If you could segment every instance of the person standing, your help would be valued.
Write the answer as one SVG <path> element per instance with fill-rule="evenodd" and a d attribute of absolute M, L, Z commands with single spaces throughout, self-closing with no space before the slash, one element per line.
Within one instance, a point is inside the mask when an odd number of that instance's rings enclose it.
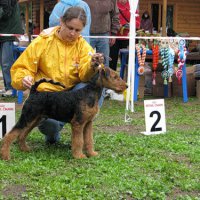
<path fill-rule="evenodd" d="M 1 0 L 0 3 L 0 33 L 5 34 L 23 34 L 22 24 L 21 23 L 19 6 L 17 0 Z M 14 61 L 13 46 L 14 46 L 13 41 L 15 41 L 15 37 L 8 37 L 4 36 L 0 37 L 0 63 L 2 70 L 4 84 L 5 90 L 2 95 L 3 96 L 10 96 L 12 95 L 12 91 L 11 80 L 10 71 L 11 67 L 15 60 Z"/>
<path fill-rule="evenodd" d="M 21 13 L 20 16 L 22 25 L 23 33 L 27 32 L 26 31 L 25 17 L 24 13 Z"/>
<path fill-rule="evenodd" d="M 52 27 L 60 25 L 60 19 L 64 14 L 67 9 L 73 6 L 78 6 L 84 9 L 85 12 L 87 17 L 87 21 L 85 26 L 82 31 L 81 34 L 83 37 L 86 36 L 90 36 L 91 17 L 91 14 L 90 9 L 87 3 L 81 0 L 60 0 L 55 6 L 52 11 L 49 18 L 49 27 Z M 88 37 L 83 38 L 89 43 L 90 43 L 90 38 Z"/>
<path fill-rule="evenodd" d="M 44 29 L 50 28 L 49 27 L 49 20 L 50 14 L 49 9 L 47 6 L 44 10 Z"/>
<path fill-rule="evenodd" d="M 117 5 L 119 10 L 120 28 L 117 35 L 118 36 L 122 37 L 125 36 L 125 37 L 129 35 L 129 31 L 130 15 L 130 8 L 129 1 L 127 0 L 118 0 L 117 3 Z M 112 59 L 110 62 L 110 68 L 112 68 L 114 70 L 118 69 L 117 68 L 117 63 L 120 49 L 127 48 L 129 45 L 129 39 L 125 38 L 118 38 L 113 46 L 110 47 L 110 58 Z M 140 18 L 138 15 L 136 18 L 136 29 L 139 29 L 140 27 Z M 138 14 L 138 11 L 136 11 L 136 14 Z"/>
<path fill-rule="evenodd" d="M 91 25 L 90 34 L 92 36 L 97 36 L 97 38 L 90 38 L 90 43 L 92 47 L 96 49 L 96 52 L 102 53 L 106 56 L 104 58 L 105 62 L 104 64 L 109 67 L 109 54 L 110 46 L 114 45 L 115 41 L 115 38 L 110 38 L 109 40 L 109 36 L 116 36 L 117 33 L 120 27 L 119 18 L 119 11 L 117 7 L 117 3 L 116 0 L 84 0 L 89 6 L 91 11 L 92 21 Z"/>
<path fill-rule="evenodd" d="M 146 31 L 150 33 L 154 32 L 153 31 L 153 24 L 151 19 L 150 18 L 149 12 L 147 11 L 145 11 L 142 16 L 141 25 L 141 29 L 143 29 L 146 33 Z"/>

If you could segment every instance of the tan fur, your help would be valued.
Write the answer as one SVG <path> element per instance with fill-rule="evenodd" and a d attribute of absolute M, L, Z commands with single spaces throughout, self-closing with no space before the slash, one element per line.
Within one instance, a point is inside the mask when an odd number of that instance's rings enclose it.
<path fill-rule="evenodd" d="M 97 156 L 99 154 L 94 150 L 93 133 L 93 120 L 98 112 L 99 109 L 98 104 L 98 96 L 95 89 L 91 90 L 96 95 L 91 95 L 95 103 L 89 106 L 86 102 L 87 100 L 82 99 L 79 101 L 81 116 L 81 120 L 77 120 L 78 116 L 74 113 L 73 118 L 70 118 L 70 121 L 66 121 L 71 124 L 72 134 L 71 138 L 72 140 L 72 153 L 73 157 L 79 159 L 93 156 Z M 14 140 L 18 139 L 19 144 L 21 151 L 29 151 L 29 148 L 26 143 L 26 138 L 33 128 L 37 126 L 42 117 L 39 112 L 36 117 L 32 119 L 32 114 L 30 117 L 29 121 L 32 120 L 31 123 L 26 124 L 25 128 L 14 128 L 9 132 L 5 136 L 2 143 L 1 152 L 2 159 L 6 160 L 10 160 L 10 147 Z M 109 68 L 104 68 L 100 70 L 101 76 L 96 82 L 97 87 L 101 88 L 102 86 L 111 89 L 115 90 L 117 92 L 123 92 L 127 87 L 126 83 L 121 79 L 117 73 Z M 37 101 L 37 95 L 36 97 L 30 95 L 27 100 L 26 104 L 32 109 L 33 105 L 32 101 L 28 102 L 29 97 L 31 100 L 35 97 Z M 29 115 L 29 113 L 25 107 L 23 116 Z M 40 102 L 37 106 L 42 106 Z M 66 109 L 70 109 L 69 108 L 66 104 Z M 65 98 L 68 98 L 68 95 L 66 94 Z M 59 92 L 55 94 L 59 96 Z M 55 115 L 59 115 L 57 114 L 55 109 Z M 24 120 L 19 121 L 24 123 Z M 47 94 L 51 96 L 51 93 Z M 43 98 L 46 98 L 45 94 Z M 44 102 L 42 98 L 39 98 Z M 85 89 L 84 92 L 85 95 Z M 40 93 L 42 95 L 44 94 Z M 37 113 L 37 111 L 34 112 Z"/>

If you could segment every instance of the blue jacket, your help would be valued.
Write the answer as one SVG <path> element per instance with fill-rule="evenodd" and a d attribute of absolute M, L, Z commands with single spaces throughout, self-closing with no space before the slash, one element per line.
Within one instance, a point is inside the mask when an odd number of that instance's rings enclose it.
<path fill-rule="evenodd" d="M 55 6 L 50 16 L 49 21 L 49 26 L 51 27 L 60 25 L 60 17 L 63 16 L 65 11 L 70 7 L 74 6 L 78 6 L 84 9 L 85 12 L 87 17 L 87 21 L 86 25 L 81 33 L 82 37 L 91 35 L 90 34 L 91 18 L 91 14 L 90 9 L 87 3 L 81 0 L 60 0 Z M 88 42 L 89 44 L 89 38 L 85 38 Z"/>

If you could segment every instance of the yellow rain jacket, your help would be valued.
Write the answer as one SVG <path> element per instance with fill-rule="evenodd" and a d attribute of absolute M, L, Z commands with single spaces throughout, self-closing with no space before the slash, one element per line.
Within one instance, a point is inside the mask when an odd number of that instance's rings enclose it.
<path fill-rule="evenodd" d="M 55 27 L 44 30 L 36 39 L 34 39 L 31 43 L 26 49 L 20 56 L 13 65 L 11 69 L 12 86 L 18 90 L 25 90 L 22 84 L 22 80 L 26 75 L 31 75 L 34 79 L 36 81 L 42 78 L 47 78 L 61 83 L 65 85 L 66 89 L 69 89 L 76 85 L 77 83 L 89 81 L 94 74 L 94 70 L 91 66 L 91 53 L 94 53 L 94 51 L 90 45 L 80 36 L 76 41 L 72 42 L 66 42 L 61 40 L 58 36 L 58 31 L 61 27 Z M 59 91 L 64 89 L 59 86 L 48 83 L 43 83 L 38 86 L 38 91 Z"/>

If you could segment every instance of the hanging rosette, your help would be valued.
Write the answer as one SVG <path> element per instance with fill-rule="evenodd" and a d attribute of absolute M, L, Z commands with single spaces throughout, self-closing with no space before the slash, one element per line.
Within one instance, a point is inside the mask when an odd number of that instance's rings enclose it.
<path fill-rule="evenodd" d="M 172 77 L 174 72 L 173 68 L 175 53 L 174 48 L 173 50 L 170 46 L 168 53 L 168 68 L 169 78 L 169 82 L 172 82 Z"/>
<path fill-rule="evenodd" d="M 169 77 L 169 72 L 167 70 L 163 70 L 165 71 L 162 71 L 161 75 L 164 80 L 164 85 L 167 85 L 167 80 Z"/>
<path fill-rule="evenodd" d="M 167 81 L 172 82 L 172 77 L 174 72 L 173 68 L 169 68 L 168 71 L 169 76 L 169 80 Z"/>
<path fill-rule="evenodd" d="M 144 69 L 146 54 L 146 49 L 145 45 L 141 44 L 142 45 L 136 44 L 136 49 L 138 61 L 138 65 L 139 65 L 138 69 L 138 73 L 139 75 L 143 75 L 144 73 Z M 141 52 L 141 48 L 142 50 L 142 55 Z"/>
<path fill-rule="evenodd" d="M 178 80 L 178 84 L 181 84 L 182 73 L 182 69 L 184 65 L 186 60 L 186 56 L 187 50 L 185 46 L 185 41 L 186 40 L 182 39 L 179 41 L 178 50 L 178 68 L 176 72 L 176 76 Z"/>
<path fill-rule="evenodd" d="M 181 84 L 181 80 L 183 72 L 182 73 L 182 69 L 178 69 L 176 72 L 176 76 L 178 80 L 178 84 Z"/>
<path fill-rule="evenodd" d="M 145 74 L 144 73 L 144 66 L 139 66 L 138 70 L 138 74 L 141 75 Z"/>
<path fill-rule="evenodd" d="M 162 41 L 161 44 L 161 51 L 160 49 L 161 53 L 162 65 L 164 69 L 161 75 L 164 80 L 164 84 L 167 85 L 167 79 L 169 78 L 168 67 L 168 63 L 169 65 L 168 61 L 169 51 L 168 42 L 164 41 Z"/>
<path fill-rule="evenodd" d="M 152 84 L 155 85 L 156 85 L 156 70 L 158 66 L 159 58 L 159 45 L 157 40 L 154 40 L 152 47 L 152 56 L 153 60 L 152 67 L 153 71 L 152 78 Z"/>

